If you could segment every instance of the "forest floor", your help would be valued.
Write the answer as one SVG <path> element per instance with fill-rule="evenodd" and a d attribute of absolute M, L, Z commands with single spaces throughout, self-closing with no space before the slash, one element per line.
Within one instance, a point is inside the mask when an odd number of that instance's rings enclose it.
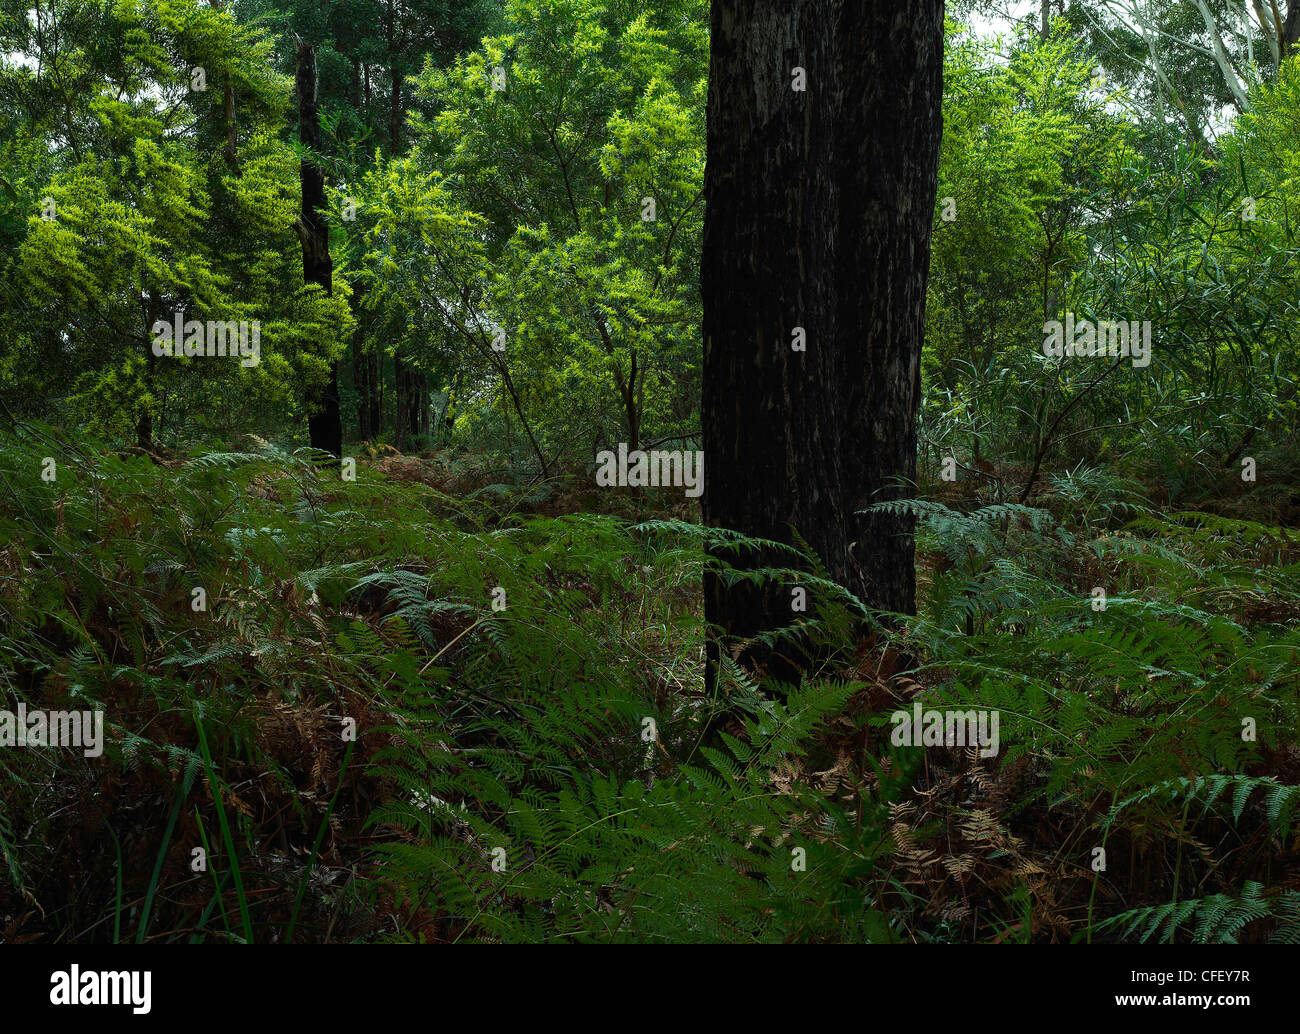
<path fill-rule="evenodd" d="M 727 664 L 720 681 L 739 705 L 720 739 L 700 735 L 714 704 L 705 696 L 700 591 L 703 531 L 681 495 L 596 491 L 574 481 L 522 486 L 471 455 L 363 452 L 352 482 L 264 441 L 246 452 L 147 457 L 82 446 L 30 426 L 7 434 L 0 453 L 0 671 L 11 707 L 103 710 L 107 744 L 100 758 L 54 747 L 0 752 L 1 941 L 692 940 L 1058 941 L 1300 939 L 1300 541 L 1295 530 L 1232 516 L 1230 504 L 1164 511 L 1143 487 L 1103 472 L 1050 475 L 1030 506 L 975 498 L 962 482 L 917 503 L 920 614 L 902 633 L 850 642 L 842 609 L 816 607 L 802 628 L 825 644 L 828 661 L 800 687 L 777 692 Z M 891 746 L 890 713 L 913 704 L 1000 713 L 1001 751 Z"/>

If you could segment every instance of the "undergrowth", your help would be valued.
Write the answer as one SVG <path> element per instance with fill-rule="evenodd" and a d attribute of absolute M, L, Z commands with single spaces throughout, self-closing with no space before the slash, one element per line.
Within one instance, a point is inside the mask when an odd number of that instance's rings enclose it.
<path fill-rule="evenodd" d="M 164 462 L 67 440 L 51 429 L 24 425 L 3 434 L 0 468 L 0 682 L 8 707 L 103 709 L 107 741 L 101 758 L 68 748 L 0 749 L 0 939 L 95 941 L 907 941 L 1300 939 L 1296 811 L 1300 796 L 1300 581 L 1293 532 L 1206 513 L 1157 513 L 1139 487 L 1091 470 L 1056 476 L 1034 505 L 901 502 L 919 517 L 920 614 L 862 644 L 849 637 L 861 608 L 792 549 L 787 569 L 734 577 L 800 578 L 815 603 L 794 627 L 768 632 L 822 643 L 820 668 L 780 692 L 725 660 L 712 699 L 705 693 L 700 589 L 710 531 L 682 519 L 633 521 L 601 514 L 540 515 L 537 485 L 449 495 L 409 470 L 364 457 L 352 482 L 308 452 L 197 453 Z M 1001 713 L 1001 753 L 893 746 L 888 715 L 918 698 L 928 707 L 988 708 Z"/>

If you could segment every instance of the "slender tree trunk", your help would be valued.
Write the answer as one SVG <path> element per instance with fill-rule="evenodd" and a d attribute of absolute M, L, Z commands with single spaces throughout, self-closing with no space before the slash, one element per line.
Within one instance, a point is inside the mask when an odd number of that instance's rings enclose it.
<path fill-rule="evenodd" d="M 153 451 L 153 421 L 151 411 L 146 407 L 140 413 L 136 427 L 137 446 L 141 449 L 147 451 Z"/>
<path fill-rule="evenodd" d="M 614 382 L 624 407 L 624 413 L 628 431 L 628 452 L 634 452 L 639 449 L 640 439 L 640 410 L 637 403 L 638 375 L 638 362 L 636 349 L 631 349 L 631 361 L 629 371 L 625 378 L 615 359 L 615 345 L 602 317 L 593 311 L 592 315 L 598 334 L 607 353 L 611 358 Z"/>
<path fill-rule="evenodd" d="M 622 401 L 628 433 L 628 452 L 634 452 L 640 449 L 640 411 L 637 404 L 636 392 L 637 380 L 637 364 L 635 351 L 633 351 L 630 371 L 627 379 L 616 366 L 614 371 L 616 386 Z"/>
<path fill-rule="evenodd" d="M 324 176 L 310 158 L 304 158 L 300 164 L 301 194 L 300 215 L 295 225 L 302 245 L 304 280 L 321 286 L 326 296 L 332 296 L 332 261 L 329 250 L 328 227 L 325 216 Z M 336 360 L 331 365 L 326 383 L 309 399 L 309 433 L 311 446 L 340 457 L 342 453 L 342 428 L 339 404 L 338 365 Z M 299 41 L 296 50 L 296 85 L 300 141 L 315 153 L 322 145 L 317 98 L 317 77 L 314 47 Z"/>
<path fill-rule="evenodd" d="M 708 473 L 703 512 L 709 524 L 790 543 L 795 531 L 816 551 L 830 575 L 870 606 L 902 612 L 914 611 L 913 541 L 909 520 L 859 516 L 853 511 L 908 491 L 893 480 L 914 481 L 919 364 L 941 122 L 942 0 L 713 0 L 702 279 L 704 313 L 703 434 Z M 733 585 L 709 575 L 705 583 L 705 617 L 728 637 L 747 636 L 791 622 L 791 586 Z M 793 679 L 805 659 L 750 649 L 740 659 Z M 727 556 L 740 567 L 762 566 L 774 557 Z"/>
<path fill-rule="evenodd" d="M 354 384 L 358 395 L 357 410 L 359 437 L 364 441 L 371 441 L 379 435 L 381 429 L 379 388 L 380 384 L 380 369 L 378 349 L 366 347 L 365 325 L 361 305 L 367 291 L 366 285 L 358 280 L 353 286 L 352 307 L 357 324 L 352 343 Z"/>
<path fill-rule="evenodd" d="M 404 367 L 400 346 L 394 354 L 394 446 L 401 451 L 405 444 L 405 434 L 404 430 L 408 423 L 408 409 L 407 394 L 404 377 Z"/>
<path fill-rule="evenodd" d="M 357 411 L 358 437 L 363 441 L 370 441 L 373 437 L 369 422 L 369 407 L 368 403 L 369 389 L 369 373 L 367 366 L 369 357 L 364 353 L 364 342 L 358 330 L 353 336 L 352 351 L 353 383 L 358 396 Z"/>
<path fill-rule="evenodd" d="M 160 319 L 162 304 L 158 291 L 152 289 L 147 292 L 145 306 L 145 317 L 146 337 L 150 344 L 145 353 L 145 382 L 148 392 L 152 394 L 156 386 L 156 374 L 157 360 L 153 353 L 153 325 Z M 154 425 L 152 410 L 149 406 L 144 406 L 138 416 L 136 428 L 137 446 L 144 450 L 152 451 L 154 447 L 153 435 Z"/>
<path fill-rule="evenodd" d="M 398 71 L 395 67 L 392 71 L 392 78 L 390 102 L 390 138 L 393 155 L 399 154 L 402 123 L 401 90 L 401 82 Z"/>
<path fill-rule="evenodd" d="M 224 90 L 224 114 L 226 138 L 226 142 L 223 154 L 229 168 L 235 173 L 239 172 L 237 157 L 237 140 L 238 132 L 234 90 L 232 78 L 228 72 L 225 77 Z"/>
<path fill-rule="evenodd" d="M 233 82 L 232 75 L 228 71 L 224 76 L 223 99 L 224 124 L 226 140 L 223 155 L 228 166 L 234 174 L 239 175 L 237 160 L 237 121 Z M 211 6 L 218 11 L 224 10 L 224 0 L 212 0 Z"/>
<path fill-rule="evenodd" d="M 395 423 L 394 445 L 400 450 L 407 450 L 411 431 L 414 407 L 413 394 L 412 372 L 399 347 L 394 356 Z"/>
<path fill-rule="evenodd" d="M 391 153 L 394 157 L 399 154 L 402 123 L 402 97 L 401 93 L 402 77 L 397 60 L 396 19 L 394 0 L 389 0 L 387 8 L 387 36 L 386 41 L 389 61 L 390 81 L 389 130 Z"/>
<path fill-rule="evenodd" d="M 422 372 L 417 373 L 416 394 L 418 408 L 415 433 L 424 438 L 428 438 L 430 431 L 430 393 L 427 373 Z"/>
<path fill-rule="evenodd" d="M 376 346 L 369 351 L 365 355 L 367 372 L 366 424 L 370 438 L 377 438 L 382 432 L 382 393 L 383 389 L 382 370 L 382 359 Z"/>

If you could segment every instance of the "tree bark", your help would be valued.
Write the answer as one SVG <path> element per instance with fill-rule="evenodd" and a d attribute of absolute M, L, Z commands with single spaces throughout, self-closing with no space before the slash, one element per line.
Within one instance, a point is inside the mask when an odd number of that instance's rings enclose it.
<path fill-rule="evenodd" d="M 144 315 L 145 321 L 146 339 L 150 345 L 145 351 L 145 372 L 144 377 L 147 391 L 151 394 L 156 387 L 156 372 L 157 362 L 152 349 L 154 324 L 160 319 L 162 303 L 159 293 L 151 288 L 146 294 Z M 136 427 L 137 446 L 143 450 L 150 452 L 154 449 L 154 425 L 152 409 L 147 405 L 142 407 L 138 415 Z"/>
<path fill-rule="evenodd" d="M 228 166 L 235 175 L 239 175 L 237 156 L 237 121 L 233 81 L 231 74 L 227 71 L 224 77 L 223 100 L 224 127 L 226 142 L 222 153 Z M 224 8 L 224 0 L 212 0 L 212 8 L 221 12 Z"/>
<path fill-rule="evenodd" d="M 389 61 L 390 81 L 389 130 L 391 153 L 394 157 L 399 154 L 402 123 L 402 108 L 401 93 L 402 77 L 397 60 L 398 48 L 395 7 L 394 0 L 389 0 L 387 7 L 386 42 Z"/>
<path fill-rule="evenodd" d="M 392 79 L 390 101 L 390 137 L 392 153 L 395 157 L 399 152 L 402 121 L 401 82 L 398 70 L 394 67 L 392 71 Z"/>
<path fill-rule="evenodd" d="M 430 431 L 430 392 L 428 375 L 423 372 L 418 372 L 416 384 L 417 390 L 416 394 L 418 406 L 416 425 L 416 433 L 423 438 L 428 438 Z"/>
<path fill-rule="evenodd" d="M 426 375 L 410 363 L 399 348 L 395 358 L 395 407 L 396 411 L 395 444 L 399 450 L 405 450 L 411 445 L 414 437 L 428 434 L 428 392 Z"/>
<path fill-rule="evenodd" d="M 394 354 L 394 446 L 399 450 L 405 450 L 410 423 L 410 393 L 407 381 L 408 377 L 400 346 Z"/>
<path fill-rule="evenodd" d="M 713 5 L 703 252 L 703 436 L 708 468 L 703 514 L 709 524 L 792 544 L 795 531 L 816 551 L 831 577 L 872 607 L 907 613 L 915 611 L 912 521 L 855 513 L 875 502 L 908 494 L 915 477 L 915 417 L 941 121 L 942 0 L 784 0 L 715 0 Z M 705 580 L 705 615 L 726 637 L 747 636 L 791 622 L 791 586 L 725 585 L 712 574 Z M 739 659 L 792 679 L 807 659 L 750 649 Z M 726 556 L 737 567 L 763 566 L 773 557 Z M 807 91 L 795 91 L 795 68 L 802 69 Z"/>
<path fill-rule="evenodd" d="M 358 432 L 361 441 L 373 441 L 380 433 L 380 359 L 377 348 L 366 348 L 365 323 L 360 305 L 368 289 L 363 282 L 358 281 L 353 286 L 352 308 L 357 324 L 352 343 L 354 384 L 358 395 L 357 408 Z"/>
<path fill-rule="evenodd" d="M 845 361 L 842 377 L 847 390 L 843 418 L 849 431 L 843 456 L 850 515 L 850 565 L 858 581 L 847 583 L 868 606 L 909 614 L 915 613 L 914 521 L 910 518 L 860 512 L 877 502 L 912 497 L 916 480 L 916 413 L 920 398 L 920 368 L 942 122 L 943 0 L 909 0 L 904 4 L 863 4 L 845 0 L 838 35 L 845 67 L 862 76 L 854 92 L 849 94 L 840 120 L 840 226 L 845 238 L 839 251 L 839 353 Z M 865 71 L 854 62 L 859 54 L 870 54 Z"/>
<path fill-rule="evenodd" d="M 1300 43 L 1300 0 L 1290 0 L 1285 21 L 1282 27 L 1279 49 L 1283 58 L 1292 56 Z"/>
<path fill-rule="evenodd" d="M 233 173 L 239 174 L 237 155 L 237 146 L 238 132 L 234 90 L 232 77 L 228 72 L 225 77 L 223 103 L 226 141 L 223 154 L 227 164 Z"/>
<path fill-rule="evenodd" d="M 300 162 L 301 206 L 296 228 L 302 245 L 304 281 L 321 285 L 326 296 L 332 296 L 332 268 L 325 211 L 324 177 L 322 171 L 307 157 Z M 329 374 L 324 385 L 308 399 L 310 443 L 311 447 L 342 456 L 342 428 L 339 402 L 338 365 L 337 361 L 331 363 Z M 313 152 L 320 150 L 322 145 L 317 98 L 317 77 L 314 47 L 299 40 L 296 47 L 296 67 L 295 84 L 298 108 L 300 141 Z"/>

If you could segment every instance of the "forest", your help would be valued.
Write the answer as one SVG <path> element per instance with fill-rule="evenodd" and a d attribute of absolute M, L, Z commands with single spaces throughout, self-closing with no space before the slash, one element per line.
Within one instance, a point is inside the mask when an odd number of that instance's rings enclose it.
<path fill-rule="evenodd" d="M 0 944 L 560 943 L 1196 944 L 1300 942 L 1300 0 L 363 0 L 0 0 Z"/>

